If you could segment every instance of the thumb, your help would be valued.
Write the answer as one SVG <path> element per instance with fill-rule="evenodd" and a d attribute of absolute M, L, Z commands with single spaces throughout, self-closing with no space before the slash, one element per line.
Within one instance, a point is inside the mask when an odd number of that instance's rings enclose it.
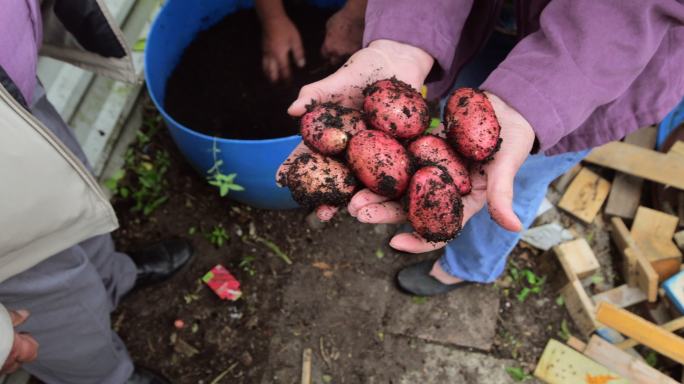
<path fill-rule="evenodd" d="M 510 231 L 517 232 L 522 231 L 522 223 L 514 212 L 512 204 L 513 198 L 513 188 L 514 178 L 518 169 L 505 159 L 496 159 L 496 163 L 490 165 L 487 170 L 487 199 L 489 212 L 493 220 L 503 228 Z"/>
<path fill-rule="evenodd" d="M 302 116 L 306 111 L 306 106 L 315 102 L 323 102 L 325 93 L 320 83 L 325 80 L 317 82 L 302 87 L 297 98 L 290 106 L 287 111 L 290 116 Z"/>

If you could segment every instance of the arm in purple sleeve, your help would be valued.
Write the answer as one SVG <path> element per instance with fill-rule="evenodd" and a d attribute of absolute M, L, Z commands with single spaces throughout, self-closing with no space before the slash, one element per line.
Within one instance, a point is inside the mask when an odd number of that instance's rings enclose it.
<path fill-rule="evenodd" d="M 533 127 L 540 145 L 540 150 L 544 151 L 577 128 L 600 106 L 612 102 L 622 95 L 647 65 L 661 44 L 667 43 L 665 38 L 669 30 L 684 23 L 684 3 L 676 0 L 619 0 L 606 1 L 584 0 L 553 0 L 541 14 L 540 30 L 523 39 L 483 84 L 482 88 L 497 95 L 523 115 Z"/>
<path fill-rule="evenodd" d="M 364 48 L 373 40 L 388 39 L 420 48 L 430 54 L 444 70 L 452 67 L 456 47 L 474 0 L 432 0 L 428 2 L 412 0 L 369 0 L 366 10 L 364 38 L 363 44 Z"/>

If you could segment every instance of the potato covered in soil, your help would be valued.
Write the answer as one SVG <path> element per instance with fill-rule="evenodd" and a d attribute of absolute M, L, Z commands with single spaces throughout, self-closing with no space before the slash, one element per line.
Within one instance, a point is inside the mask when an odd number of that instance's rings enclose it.
<path fill-rule="evenodd" d="M 461 229 L 463 216 L 463 204 L 459 193 L 447 172 L 436 166 L 429 166 L 420 169 L 413 175 L 409 188 L 408 196 L 409 200 L 408 218 L 415 231 L 428 241 L 433 242 L 448 241 L 456 237 Z"/>
<path fill-rule="evenodd" d="M 364 90 L 364 98 L 363 109 L 370 125 L 374 128 L 385 132 L 399 139 L 412 139 L 422 134 L 429 126 L 429 118 L 428 105 L 420 93 L 407 84 L 395 78 L 376 81 Z"/>
<path fill-rule="evenodd" d="M 444 115 L 448 140 L 460 154 L 467 158 L 477 161 L 489 161 L 499 149 L 501 143 L 500 134 L 500 126 L 492 106 L 484 92 L 470 88 L 460 88 L 453 92 L 446 104 Z"/>
<path fill-rule="evenodd" d="M 433 135 L 425 135 L 411 142 L 408 148 L 409 152 L 414 158 L 419 166 L 437 165 L 445 169 L 453 181 L 461 195 L 465 195 L 471 192 L 471 182 L 468 167 L 466 161 L 455 152 L 444 139 Z"/>
<path fill-rule="evenodd" d="M 360 112 L 354 109 L 346 108 L 334 103 L 325 103 L 308 106 L 308 112 L 302 116 L 300 120 L 300 129 L 304 143 L 312 150 L 325 155 L 336 155 L 344 152 L 351 136 L 366 128 Z"/>
<path fill-rule="evenodd" d="M 353 136 L 349 143 L 347 150 L 347 161 L 350 168 L 361 182 L 373 192 L 391 198 L 397 198 L 403 194 L 409 184 L 411 166 L 408 154 L 404 147 L 395 139 L 382 131 L 366 130 Z"/>
<path fill-rule="evenodd" d="M 316 153 L 305 153 L 300 155 L 291 163 L 287 172 L 285 183 L 290 190 L 295 201 L 307 208 L 314 208 L 321 205 L 344 206 L 349 202 L 357 187 L 357 183 L 354 177 L 346 166 L 338 161 Z"/>

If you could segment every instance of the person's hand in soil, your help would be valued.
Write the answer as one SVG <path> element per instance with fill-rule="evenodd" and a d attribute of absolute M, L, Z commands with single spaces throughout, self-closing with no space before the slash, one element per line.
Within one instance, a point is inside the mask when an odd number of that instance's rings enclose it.
<path fill-rule="evenodd" d="M 302 68 L 306 65 L 305 53 L 299 32 L 294 24 L 286 14 L 281 0 L 256 0 L 256 8 L 262 27 L 262 65 L 265 75 L 273 82 L 291 79 L 291 58 L 297 67 Z"/>
<path fill-rule="evenodd" d="M 364 28 L 364 17 L 367 0 L 348 0 L 344 7 L 328 19 L 326 26 L 326 34 L 324 42 L 321 48 L 321 54 L 333 64 L 337 64 L 361 48 Z"/>
<path fill-rule="evenodd" d="M 7 374 L 15 371 L 24 363 L 30 362 L 36 359 L 38 354 L 38 344 L 34 338 L 27 334 L 23 333 L 15 332 L 13 345 L 7 358 L 0 369 L 0 374 Z M 29 316 L 28 312 L 24 310 L 17 311 L 9 311 L 13 326 L 16 327 L 23 323 Z"/>

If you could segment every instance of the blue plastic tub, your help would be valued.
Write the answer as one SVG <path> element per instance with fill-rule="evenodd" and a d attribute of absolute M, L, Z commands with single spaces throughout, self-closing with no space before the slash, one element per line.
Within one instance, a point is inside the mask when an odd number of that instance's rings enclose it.
<path fill-rule="evenodd" d="M 164 108 L 163 104 L 167 80 L 179 61 L 185 49 L 200 31 L 208 28 L 229 14 L 243 8 L 253 7 L 253 2 L 245 0 L 167 0 L 152 26 L 147 40 L 145 54 L 145 75 L 150 96 L 163 117 L 177 146 L 194 168 L 203 176 L 207 176 L 207 172 L 214 164 L 214 144 L 218 150 L 218 156 L 223 162 L 221 169 L 224 174 L 237 173 L 235 182 L 246 189 L 241 192 L 230 191 L 229 197 L 255 207 L 267 209 L 290 209 L 298 206 L 292 199 L 288 189 L 278 187 L 275 183 L 275 173 L 279 165 L 301 140 L 298 135 L 266 140 L 240 140 L 217 138 L 196 132 L 173 119 Z M 344 0 L 318 0 L 310 2 L 319 6 L 332 7 L 339 7 Z"/>

